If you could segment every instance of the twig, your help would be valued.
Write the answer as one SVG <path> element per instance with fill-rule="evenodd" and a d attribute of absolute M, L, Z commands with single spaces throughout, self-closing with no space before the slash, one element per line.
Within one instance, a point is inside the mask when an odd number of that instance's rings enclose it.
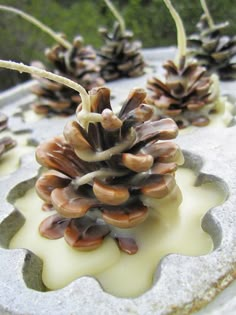
<path fill-rule="evenodd" d="M 214 28 L 215 25 L 214 24 L 213 18 L 212 18 L 207 5 L 205 0 L 200 0 L 201 5 L 204 12 L 207 18 L 210 29 Z"/>
<path fill-rule="evenodd" d="M 177 31 L 178 50 L 178 58 L 179 64 L 180 66 L 184 57 L 185 59 L 186 53 L 186 35 L 182 20 L 181 19 L 178 13 L 172 5 L 170 0 L 163 0 L 170 12 L 175 22 Z"/>
<path fill-rule="evenodd" d="M 75 150 L 76 155 L 81 159 L 88 162 L 95 162 L 108 160 L 114 155 L 119 154 L 130 148 L 134 143 L 136 139 L 136 134 L 133 128 L 131 128 L 127 136 L 126 137 L 121 143 L 117 144 L 110 148 L 106 150 L 102 151 L 98 151 L 94 152 L 90 150 Z"/>
<path fill-rule="evenodd" d="M 109 8 L 118 21 L 119 23 L 122 34 L 124 34 L 126 28 L 125 26 L 125 22 L 121 15 L 119 13 L 110 0 L 104 0 L 106 4 Z"/>
<path fill-rule="evenodd" d="M 109 169 L 102 168 L 102 169 L 88 173 L 80 177 L 76 177 L 76 178 L 72 180 L 72 184 L 76 190 L 77 189 L 79 188 L 79 186 L 89 183 L 96 177 L 97 178 L 116 177 L 124 176 L 127 172 L 128 171 L 117 171 Z"/>
<path fill-rule="evenodd" d="M 50 28 L 32 16 L 20 10 L 13 7 L 8 6 L 0 5 L 0 10 L 1 10 L 14 13 L 20 16 L 21 17 L 34 25 L 49 35 L 57 42 L 59 43 L 64 47 L 68 49 L 69 49 L 72 47 L 71 43 L 70 43 L 64 39 Z"/>

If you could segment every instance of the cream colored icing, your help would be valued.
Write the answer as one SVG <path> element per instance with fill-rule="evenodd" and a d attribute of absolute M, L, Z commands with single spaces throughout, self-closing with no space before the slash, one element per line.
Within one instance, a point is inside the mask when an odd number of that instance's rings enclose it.
<path fill-rule="evenodd" d="M 45 115 L 38 114 L 33 111 L 32 109 L 28 109 L 28 110 L 23 111 L 23 118 L 25 122 L 36 122 L 45 117 Z"/>
<path fill-rule="evenodd" d="M 27 146 L 27 141 L 29 134 L 14 134 L 9 131 L 4 131 L 0 133 L 0 138 L 2 138 L 6 136 L 8 136 L 12 138 L 17 141 L 17 145 L 16 146 L 5 153 L 0 157 L 0 176 L 8 175 L 9 174 L 15 171 L 20 165 L 20 158 L 24 155 L 32 152 L 36 149 L 32 146 Z"/>
<path fill-rule="evenodd" d="M 134 297 L 143 293 L 152 286 L 154 273 L 161 259 L 166 255 L 172 253 L 177 253 L 185 255 L 203 255 L 212 251 L 213 244 L 210 236 L 201 229 L 201 219 L 208 210 L 224 201 L 225 196 L 221 189 L 214 183 L 206 183 L 198 187 L 194 186 L 196 177 L 191 169 L 180 168 L 176 174 L 176 180 L 182 192 L 183 200 L 180 206 L 181 195 L 178 189 L 166 198 L 161 200 L 151 199 L 143 200 L 150 207 L 150 216 L 144 223 L 133 229 L 124 230 L 125 234 L 134 235 L 140 248 L 136 255 L 130 255 L 120 252 L 114 240 L 108 236 L 101 247 L 93 251 L 87 252 L 80 252 L 68 246 L 63 238 L 56 240 L 49 240 L 40 236 L 38 232 L 38 226 L 43 219 L 52 213 L 41 211 L 42 202 L 36 194 L 33 188 L 27 191 L 25 195 L 17 200 L 15 206 L 22 212 L 26 219 L 25 223 L 11 241 L 10 248 L 26 248 L 32 251 L 43 260 L 43 271 L 42 276 L 44 284 L 51 290 L 62 288 L 74 280 L 84 275 L 94 276 L 106 291 L 119 297 Z"/>

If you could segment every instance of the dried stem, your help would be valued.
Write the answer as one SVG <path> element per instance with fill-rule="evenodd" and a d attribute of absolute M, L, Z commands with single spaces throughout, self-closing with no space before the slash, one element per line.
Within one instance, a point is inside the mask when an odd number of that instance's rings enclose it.
<path fill-rule="evenodd" d="M 88 162 L 95 162 L 109 160 L 113 155 L 118 154 L 130 148 L 134 143 L 136 139 L 136 134 L 133 128 L 131 128 L 129 133 L 124 140 L 120 143 L 106 150 L 97 152 L 94 152 L 90 150 L 85 151 L 79 150 L 75 150 L 76 155 L 81 159 Z"/>
<path fill-rule="evenodd" d="M 106 4 L 109 8 L 118 21 L 120 26 L 121 32 L 123 35 L 125 31 L 125 29 L 126 29 L 124 20 L 117 10 L 114 6 L 110 0 L 104 0 Z"/>
<path fill-rule="evenodd" d="M 87 131 L 89 123 L 95 123 L 102 122 L 103 119 L 101 114 L 96 113 L 92 113 L 89 111 L 83 108 L 82 109 L 82 110 L 78 112 L 77 116 L 76 116 L 78 120 Z"/>
<path fill-rule="evenodd" d="M 200 0 L 201 5 L 204 12 L 207 18 L 209 26 L 211 29 L 214 28 L 214 22 L 212 18 L 207 5 L 205 0 Z"/>
<path fill-rule="evenodd" d="M 38 68 L 31 66 L 24 65 L 23 63 L 19 63 L 10 61 L 0 60 L 0 67 L 8 69 L 13 70 L 19 71 L 20 73 L 24 72 L 39 76 L 56 82 L 65 85 L 70 88 L 80 93 L 81 98 L 82 102 L 82 109 L 85 117 L 87 113 L 90 113 L 90 98 L 88 94 L 84 88 L 82 86 L 71 80 L 66 78 Z M 81 124 L 85 129 L 87 127 L 83 125 L 82 121 Z"/>
<path fill-rule="evenodd" d="M 178 50 L 178 61 L 180 66 L 181 64 L 183 59 L 185 58 L 186 54 L 186 35 L 182 20 L 181 19 L 178 13 L 172 5 L 170 0 L 163 0 L 170 12 L 175 22 L 177 31 Z"/>
<path fill-rule="evenodd" d="M 122 176 L 126 174 L 128 172 L 123 172 L 119 170 L 120 171 L 115 171 L 110 169 L 106 169 L 102 168 L 102 169 L 92 172 L 85 174 L 84 176 L 75 178 L 72 182 L 73 185 L 75 189 L 78 189 L 79 186 L 86 184 L 90 182 L 95 178 L 101 178 Z"/>
<path fill-rule="evenodd" d="M 14 13 L 20 16 L 21 17 L 34 25 L 49 35 L 57 42 L 59 43 L 64 47 L 68 49 L 69 49 L 72 47 L 71 43 L 70 43 L 64 39 L 50 28 L 32 16 L 20 10 L 13 7 L 8 6 L 0 5 L 0 10 L 1 10 Z"/>

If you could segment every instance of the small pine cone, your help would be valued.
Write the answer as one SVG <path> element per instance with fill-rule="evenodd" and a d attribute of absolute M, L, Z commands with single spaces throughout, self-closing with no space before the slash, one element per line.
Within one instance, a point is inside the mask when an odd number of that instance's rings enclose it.
<path fill-rule="evenodd" d="M 101 75 L 105 81 L 110 81 L 115 80 L 119 78 L 126 77 L 136 77 L 140 76 L 144 74 L 144 69 L 145 65 L 143 57 L 141 51 L 141 42 L 132 40 L 133 36 L 133 33 L 127 30 L 123 33 L 121 32 L 119 24 L 115 24 L 111 34 L 106 28 L 100 28 L 99 31 L 102 35 L 105 41 L 105 44 L 98 53 L 98 56 L 100 56 L 99 63 L 101 70 Z"/>
<path fill-rule="evenodd" d="M 210 28 L 205 14 L 201 16 L 200 22 L 197 25 L 199 33 L 191 35 L 188 39 L 188 44 L 190 48 L 190 53 L 201 65 L 205 66 L 210 73 L 217 73 L 222 80 L 236 80 L 236 62 L 233 61 L 233 58 L 236 54 L 236 36 L 232 36 L 232 37 L 224 35 L 224 30 L 228 25 L 227 21 L 226 23 L 217 24 Z"/>
<path fill-rule="evenodd" d="M 91 111 L 102 118 L 100 123 L 90 122 L 87 129 L 83 128 L 76 120 L 70 121 L 65 126 L 63 136 L 58 136 L 44 143 L 40 144 L 36 151 L 36 157 L 38 162 L 49 170 L 36 181 L 36 190 L 38 194 L 46 203 L 46 210 L 50 209 L 50 203 L 57 212 L 43 221 L 39 228 L 40 233 L 47 238 L 54 239 L 64 237 L 68 244 L 80 250 L 90 250 L 100 246 L 105 236 L 109 234 L 115 238 L 121 250 L 133 255 L 138 249 L 135 240 L 120 234 L 120 230 L 133 227 L 143 222 L 148 215 L 148 210 L 142 200 L 143 196 L 160 199 L 173 192 L 176 187 L 174 174 L 178 164 L 182 163 L 182 155 L 177 145 L 169 141 L 177 136 L 178 129 L 173 120 L 169 118 L 157 121 L 150 121 L 152 114 L 152 106 L 142 104 L 147 94 L 141 89 L 133 89 L 117 116 L 113 113 L 110 103 L 110 90 L 104 87 L 90 90 Z M 79 106 L 78 116 L 82 113 Z"/>
<path fill-rule="evenodd" d="M 96 57 L 96 53 L 91 46 L 83 46 L 83 39 L 79 36 L 74 39 L 73 45 L 71 49 L 67 49 L 59 45 L 58 45 L 46 50 L 46 56 L 54 68 L 53 72 L 68 78 L 83 86 L 87 91 L 95 87 L 104 85 L 104 81 L 100 76 L 100 68 L 97 66 L 95 61 Z M 36 113 L 43 114 L 52 113 L 56 114 L 69 115 L 74 113 L 78 105 L 81 101 L 80 95 L 75 91 L 65 86 L 40 77 L 35 76 L 38 82 L 36 86 L 32 88 L 32 92 L 36 94 L 40 99 L 32 105 Z M 44 65 L 40 62 L 34 62 L 33 65 L 40 68 L 45 69 Z"/>
<path fill-rule="evenodd" d="M 195 62 L 186 63 L 184 58 L 181 67 L 177 67 L 173 61 L 168 61 L 164 63 L 163 67 L 166 71 L 165 76 L 165 83 L 155 77 L 148 79 L 147 84 L 147 88 L 153 92 L 147 99 L 148 102 L 156 106 L 158 114 L 160 118 L 167 117 L 172 117 L 180 128 L 184 128 L 191 124 L 197 126 L 206 126 L 209 122 L 208 114 L 214 107 L 214 103 L 218 97 L 218 93 L 215 86 L 214 88 L 213 80 L 210 76 L 206 74 L 206 69 Z"/>

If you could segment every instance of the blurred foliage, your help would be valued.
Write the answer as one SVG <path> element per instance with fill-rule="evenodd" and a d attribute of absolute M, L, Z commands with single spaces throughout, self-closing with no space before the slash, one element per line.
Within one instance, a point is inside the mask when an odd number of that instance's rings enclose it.
<path fill-rule="evenodd" d="M 67 38 L 72 41 L 74 36 L 79 34 L 83 36 L 86 44 L 91 44 L 98 49 L 102 44 L 101 39 L 97 31 L 99 26 L 105 26 L 112 27 L 114 20 L 113 16 L 102 0 L 33 0 L 0 0 L 0 4 L 13 6 L 33 15 L 35 17 L 56 31 L 65 33 Z M 113 0 L 114 5 L 118 8 L 125 20 L 127 28 L 133 31 L 136 39 L 140 39 L 143 43 L 143 48 L 152 47 L 167 46 L 176 44 L 176 31 L 174 23 L 169 13 L 162 0 Z M 53 40 L 46 34 L 39 30 L 28 22 L 17 16 L 11 13 L 0 11 L 0 37 L 1 43 L 0 58 L 21 61 L 27 64 L 36 59 L 41 60 L 45 62 L 44 52 L 45 48 L 54 44 Z M 216 23 L 227 20 L 231 23 L 228 29 L 228 34 L 236 34 L 236 26 L 233 22 L 236 12 L 236 4 L 232 5 L 232 0 L 208 0 L 208 4 L 213 18 Z M 172 2 L 182 17 L 187 33 L 190 34 L 196 30 L 195 25 L 199 18 L 202 12 L 199 0 L 190 1 L 188 0 L 172 0 Z M 27 75 L 21 75 L 15 72 L 10 73 L 6 70 L 0 70 L 0 89 L 2 90 L 18 83 L 22 80 L 27 78 Z"/>

